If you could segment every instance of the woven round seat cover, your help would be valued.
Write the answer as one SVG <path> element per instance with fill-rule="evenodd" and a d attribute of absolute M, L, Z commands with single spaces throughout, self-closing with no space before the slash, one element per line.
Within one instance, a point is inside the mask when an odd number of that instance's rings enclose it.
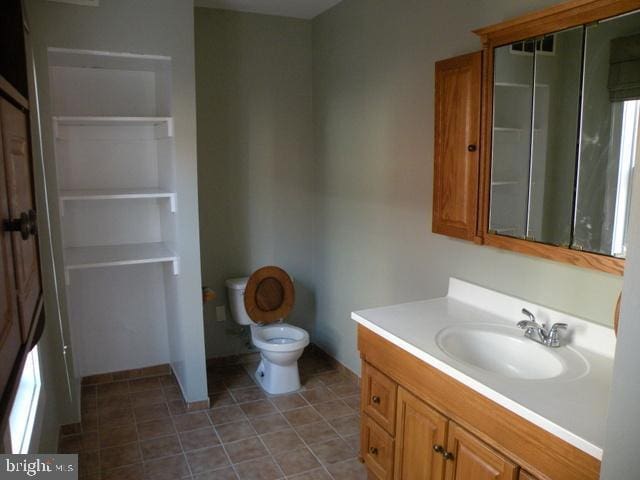
<path fill-rule="evenodd" d="M 292 280 L 284 270 L 275 266 L 265 266 L 255 271 L 248 280 L 245 288 L 244 303 L 247 314 L 255 323 L 262 324 L 274 323 L 288 316 L 294 306 L 295 294 Z"/>

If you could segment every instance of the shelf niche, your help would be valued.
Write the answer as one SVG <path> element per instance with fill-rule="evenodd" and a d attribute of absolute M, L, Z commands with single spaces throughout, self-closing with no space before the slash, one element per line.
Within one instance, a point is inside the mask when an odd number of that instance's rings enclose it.
<path fill-rule="evenodd" d="M 50 48 L 48 52 L 57 193 L 63 250 L 65 284 L 75 371 L 78 377 L 170 362 L 168 343 L 168 312 L 173 312 L 177 301 L 173 276 L 179 275 L 179 255 L 175 243 L 177 206 L 175 186 L 175 161 L 171 107 L 171 58 L 159 56 Z M 100 332 L 100 349 L 94 346 L 96 333 Z M 124 337 L 128 348 L 121 348 Z M 154 331 L 150 337 L 150 324 Z"/>

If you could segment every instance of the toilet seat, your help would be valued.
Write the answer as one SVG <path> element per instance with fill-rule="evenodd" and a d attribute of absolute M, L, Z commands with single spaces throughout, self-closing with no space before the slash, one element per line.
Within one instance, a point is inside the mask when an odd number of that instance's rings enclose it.
<path fill-rule="evenodd" d="M 284 270 L 275 266 L 265 266 L 255 271 L 248 279 L 244 293 L 244 304 L 246 312 L 252 321 L 258 324 L 268 324 L 280 321 L 288 316 L 293 307 L 295 299 L 295 293 L 292 280 Z"/>
<path fill-rule="evenodd" d="M 309 343 L 309 336 L 307 331 L 298 327 L 283 323 L 265 326 L 252 326 L 252 341 L 258 349 L 271 352 L 288 352 L 305 348 Z"/>

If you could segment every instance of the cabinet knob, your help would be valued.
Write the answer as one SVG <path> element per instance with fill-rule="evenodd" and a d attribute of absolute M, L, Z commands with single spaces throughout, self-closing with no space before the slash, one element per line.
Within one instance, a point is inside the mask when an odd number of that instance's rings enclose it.
<path fill-rule="evenodd" d="M 377 448 L 372 446 L 373 447 L 369 447 L 369 453 L 373 455 L 377 455 L 378 454 L 378 450 Z"/>
<path fill-rule="evenodd" d="M 435 444 L 434 443 L 433 448 L 434 452 L 442 454 L 444 452 L 444 448 L 441 445 Z"/>
<path fill-rule="evenodd" d="M 451 460 L 455 457 L 454 456 L 451 452 L 446 452 L 446 451 L 442 454 L 445 460 Z"/>
<path fill-rule="evenodd" d="M 471 145 L 468 145 L 467 149 L 469 152 L 473 152 L 477 151 L 477 145 L 473 144 L 469 144 Z"/>
<path fill-rule="evenodd" d="M 376 404 L 380 404 L 380 397 L 376 395 L 373 395 L 371 399 L 372 403 Z"/>
<path fill-rule="evenodd" d="M 13 219 L 5 220 L 3 226 L 5 231 L 19 232 L 23 240 L 28 240 L 30 235 L 37 235 L 37 226 L 36 219 L 37 219 L 35 210 L 28 210 L 30 211 L 21 213 L 19 218 Z"/>

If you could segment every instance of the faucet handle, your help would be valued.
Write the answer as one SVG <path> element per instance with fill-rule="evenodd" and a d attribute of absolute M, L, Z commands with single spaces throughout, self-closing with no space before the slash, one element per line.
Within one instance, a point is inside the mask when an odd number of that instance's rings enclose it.
<path fill-rule="evenodd" d="M 552 333 L 552 332 L 556 332 L 557 334 L 557 330 L 561 329 L 565 330 L 568 328 L 568 324 L 564 323 L 554 323 L 550 328 L 549 332 Z"/>
<path fill-rule="evenodd" d="M 527 309 L 526 308 L 522 308 L 521 313 L 528 317 L 528 321 L 535 323 L 536 322 L 535 315 Z"/>
<path fill-rule="evenodd" d="M 568 326 L 566 323 L 554 323 L 550 328 L 548 334 L 547 345 L 550 347 L 560 347 L 560 341 L 559 330 L 561 329 L 566 330 Z"/>

